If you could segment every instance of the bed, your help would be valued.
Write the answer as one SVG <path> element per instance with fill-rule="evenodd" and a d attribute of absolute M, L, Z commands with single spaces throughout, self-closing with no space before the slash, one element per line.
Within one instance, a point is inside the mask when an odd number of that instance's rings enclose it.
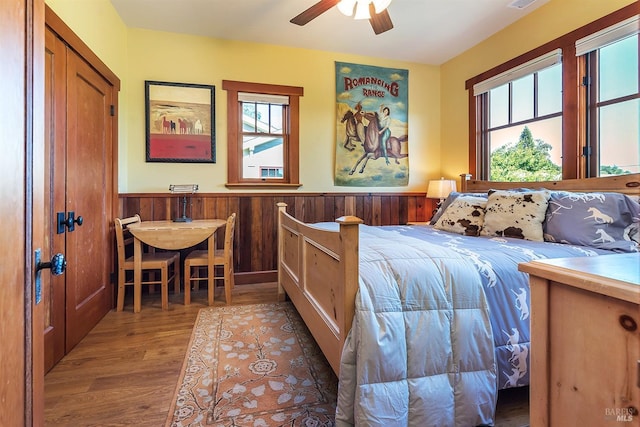
<path fill-rule="evenodd" d="M 537 258 L 591 256 L 637 250 L 637 229 L 640 213 L 630 200 L 640 194 L 640 173 L 622 176 L 530 183 L 504 183 L 470 180 L 468 175 L 462 175 L 459 198 L 448 197 L 449 207 L 443 206 L 441 219 L 432 226 L 365 226 L 358 217 L 344 216 L 332 223 L 304 224 L 286 213 L 286 204 L 278 203 L 278 284 L 280 299 L 291 299 L 340 380 L 336 418 L 337 425 L 492 425 L 498 389 L 527 385 L 529 341 L 528 276 L 517 271 L 517 264 Z M 483 202 L 476 199 L 484 193 L 486 201 L 482 208 L 488 212 L 501 208 L 499 196 L 537 203 L 543 212 L 544 230 L 520 225 L 516 228 L 493 222 L 496 215 L 486 217 L 482 228 L 499 230 L 486 235 L 466 235 L 476 230 L 472 215 L 466 215 L 470 220 L 447 222 L 447 213 Z M 588 205 L 600 203 L 600 210 L 586 211 L 598 224 L 608 221 L 604 206 L 633 211 L 609 215 L 626 218 L 625 238 L 612 243 L 604 237 L 597 243 L 581 240 L 580 233 L 568 231 L 576 212 L 569 209 L 575 203 Z M 620 196 L 620 203 L 605 198 Z M 530 232 L 545 234 L 531 237 Z M 537 197 L 548 197 L 539 203 Z"/>

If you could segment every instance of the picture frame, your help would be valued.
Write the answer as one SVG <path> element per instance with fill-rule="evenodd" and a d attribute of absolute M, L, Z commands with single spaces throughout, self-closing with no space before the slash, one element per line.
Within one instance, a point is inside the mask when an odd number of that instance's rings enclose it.
<path fill-rule="evenodd" d="M 146 162 L 216 163 L 215 102 L 215 86 L 210 85 L 154 81 L 146 80 L 145 85 L 145 100 L 146 108 L 145 112 L 146 130 Z"/>

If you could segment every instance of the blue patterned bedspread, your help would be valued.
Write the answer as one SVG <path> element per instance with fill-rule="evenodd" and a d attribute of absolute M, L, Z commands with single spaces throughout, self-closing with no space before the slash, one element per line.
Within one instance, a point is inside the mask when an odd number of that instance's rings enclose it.
<path fill-rule="evenodd" d="M 539 259 L 569 257 L 594 256 L 613 252 L 588 247 L 508 238 L 483 236 L 478 237 L 466 236 L 440 231 L 428 226 L 414 226 L 388 226 L 376 227 L 390 232 L 428 241 L 458 252 L 473 262 L 481 276 L 490 311 L 490 318 L 495 342 L 499 389 L 523 386 L 529 384 L 530 312 L 530 303 L 528 274 L 518 271 L 517 264 Z"/>

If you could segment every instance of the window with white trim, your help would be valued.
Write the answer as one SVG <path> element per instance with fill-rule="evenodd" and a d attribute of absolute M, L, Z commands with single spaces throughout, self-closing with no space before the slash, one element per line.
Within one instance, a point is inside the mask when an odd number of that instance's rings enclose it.
<path fill-rule="evenodd" d="M 479 108 L 479 127 L 481 166 L 485 179 L 496 181 L 537 181 L 561 179 L 562 173 L 561 162 L 562 144 L 562 77 L 561 50 L 557 49 L 519 66 L 476 84 L 473 88 Z"/>
<path fill-rule="evenodd" d="M 498 160 L 501 133 L 511 132 L 504 140 L 515 141 L 517 132 L 522 131 L 517 140 L 542 141 L 540 146 L 561 169 L 562 179 L 640 172 L 640 106 L 638 61 L 640 48 L 637 5 L 628 5 L 474 77 L 466 81 L 469 97 L 469 171 L 479 179 L 520 179 L 502 174 L 503 169 L 526 169 L 535 165 L 549 166 L 549 161 L 515 162 L 504 155 Z M 563 52 L 561 64 L 549 66 L 545 59 L 553 56 L 554 49 Z M 538 123 L 555 134 L 543 135 L 543 130 L 534 128 Z M 544 95 L 544 84 L 553 88 L 550 95 Z M 546 173 L 533 179 L 548 179 Z M 528 129 L 518 129 L 516 125 L 525 125 Z M 533 107 L 529 100 L 532 96 L 534 100 Z M 495 174 L 498 167 L 502 173 Z"/>
<path fill-rule="evenodd" d="M 638 16 L 635 16 L 576 41 L 576 55 L 584 58 L 583 91 L 584 103 L 586 107 L 585 122 L 587 126 L 583 154 L 585 158 L 586 176 L 605 176 L 640 172 L 640 75 L 638 63 L 639 55 Z"/>
<path fill-rule="evenodd" d="M 242 126 L 241 130 L 242 148 L 242 172 L 241 179 L 260 179 L 264 178 L 283 179 L 284 153 L 283 147 L 287 136 L 285 125 L 287 121 L 289 100 L 287 96 L 279 96 L 240 92 L 238 96 L 238 100 L 242 114 Z M 282 172 L 278 174 L 272 173 L 278 170 Z"/>

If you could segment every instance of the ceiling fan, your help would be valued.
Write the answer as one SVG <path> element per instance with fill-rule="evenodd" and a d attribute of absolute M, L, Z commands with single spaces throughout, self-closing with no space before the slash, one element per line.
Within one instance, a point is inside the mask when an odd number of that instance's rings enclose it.
<path fill-rule="evenodd" d="M 348 16 L 354 15 L 354 19 L 369 19 L 371 25 L 376 35 L 380 34 L 393 28 L 393 24 L 388 13 L 387 8 L 392 0 L 321 0 L 316 3 L 289 21 L 292 23 L 302 26 L 319 16 L 334 6 L 337 6 L 342 13 Z"/>

